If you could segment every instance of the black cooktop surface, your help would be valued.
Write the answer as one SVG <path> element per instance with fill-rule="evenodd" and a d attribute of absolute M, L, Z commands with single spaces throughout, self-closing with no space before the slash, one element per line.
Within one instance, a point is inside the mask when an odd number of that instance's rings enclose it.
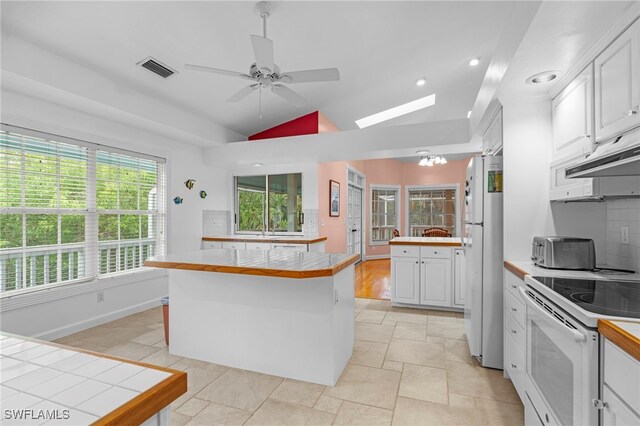
<path fill-rule="evenodd" d="M 533 278 L 582 308 L 591 312 L 604 315 L 636 318 L 640 318 L 640 281 L 616 281 L 568 278 L 555 278 L 534 276 Z"/>

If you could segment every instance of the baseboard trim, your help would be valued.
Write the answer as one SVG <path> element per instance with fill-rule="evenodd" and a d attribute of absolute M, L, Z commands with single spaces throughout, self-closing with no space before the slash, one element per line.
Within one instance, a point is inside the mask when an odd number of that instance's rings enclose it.
<path fill-rule="evenodd" d="M 365 260 L 373 260 L 386 259 L 390 259 L 390 254 L 384 254 L 380 255 L 367 255 L 365 258 Z"/>
<path fill-rule="evenodd" d="M 30 337 L 44 340 L 51 341 L 103 324 L 155 307 L 160 306 L 160 302 L 156 297 L 155 299 L 138 304 L 91 318 L 41 333 L 35 335 Z"/>

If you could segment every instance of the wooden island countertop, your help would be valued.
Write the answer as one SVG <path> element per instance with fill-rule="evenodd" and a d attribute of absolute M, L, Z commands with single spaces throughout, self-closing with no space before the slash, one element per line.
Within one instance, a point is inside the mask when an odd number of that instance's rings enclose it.
<path fill-rule="evenodd" d="M 462 247 L 462 238 L 446 237 L 396 237 L 389 241 L 389 245 L 408 245 L 431 246 L 458 247 Z"/>
<path fill-rule="evenodd" d="M 338 254 L 314 252 L 279 251 L 220 249 L 210 249 L 191 252 L 152 257 L 145 261 L 144 266 L 172 269 L 212 272 L 301 279 L 333 276 L 357 261 L 360 256 L 353 254 Z"/>

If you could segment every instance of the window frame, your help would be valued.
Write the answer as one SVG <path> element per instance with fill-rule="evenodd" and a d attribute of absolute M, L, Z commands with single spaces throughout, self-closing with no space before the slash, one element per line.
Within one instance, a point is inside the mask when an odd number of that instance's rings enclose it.
<path fill-rule="evenodd" d="M 460 214 L 460 200 L 459 196 L 460 192 L 460 186 L 459 182 L 454 184 L 421 185 L 411 185 L 405 186 L 405 201 L 404 205 L 405 209 L 405 227 L 406 235 L 411 237 L 410 208 L 410 192 L 418 190 L 436 191 L 439 190 L 455 190 L 455 198 L 456 202 L 454 204 L 455 220 L 455 233 L 452 237 L 458 237 L 461 235 L 460 230 L 460 225 L 461 221 Z"/>
<path fill-rule="evenodd" d="M 140 160 L 154 161 L 157 165 L 156 185 L 157 197 L 157 207 L 154 211 L 146 210 L 140 212 L 152 214 L 156 217 L 157 225 L 155 241 L 155 254 L 165 253 L 168 216 L 167 201 L 168 181 L 167 159 L 160 157 L 87 141 L 7 124 L 1 122 L 1 127 L 4 132 L 17 134 L 23 137 L 38 138 L 50 143 L 61 143 L 83 148 L 87 151 L 84 182 L 85 188 L 86 207 L 81 209 L 62 209 L 59 205 L 55 208 L 35 208 L 25 206 L 23 201 L 21 207 L 0 207 L 0 214 L 23 214 L 23 246 L 19 248 L 0 250 L 2 254 L 19 250 L 23 252 L 22 263 L 26 264 L 25 257 L 29 252 L 36 252 L 48 249 L 60 251 L 70 246 L 81 245 L 84 250 L 84 276 L 70 279 L 28 286 L 24 286 L 25 278 L 22 279 L 23 287 L 0 292 L 0 299 L 9 299 L 15 296 L 63 287 L 74 293 L 76 288 L 84 288 L 79 293 L 87 291 L 84 287 L 76 287 L 105 280 L 109 281 L 116 277 L 140 274 L 144 271 L 150 271 L 153 269 L 144 267 L 142 263 L 137 267 L 110 273 L 101 273 L 99 263 L 98 212 L 96 204 L 97 178 L 96 173 L 97 163 L 96 152 L 101 151 L 128 156 Z M 80 243 L 65 244 L 59 241 L 56 245 L 25 247 L 24 214 L 40 214 L 81 214 L 85 217 L 84 241 Z M 58 235 L 61 231 L 60 215 L 58 221 Z M 59 199 L 60 185 L 57 189 Z"/>
<path fill-rule="evenodd" d="M 233 213 L 232 222 L 234 235 L 262 235 L 263 231 L 242 231 L 238 229 L 239 223 L 239 194 L 237 181 L 239 177 L 248 177 L 265 176 L 265 200 L 263 217 L 264 234 L 279 236 L 295 236 L 293 235 L 303 236 L 305 228 L 304 213 L 304 173 L 299 171 L 292 171 L 290 172 L 282 172 L 243 174 L 232 174 L 233 202 Z M 301 195 L 301 208 L 300 213 L 302 214 L 301 231 L 280 231 L 272 232 L 269 228 L 269 176 L 282 175 L 288 175 L 291 174 L 300 174 Z"/>
<path fill-rule="evenodd" d="M 396 224 L 395 229 L 401 230 L 401 214 L 400 210 L 401 204 L 401 185 L 371 184 L 369 186 L 369 246 L 388 245 L 388 240 L 373 240 L 373 208 L 372 204 L 374 199 L 373 196 L 373 190 L 395 190 L 395 208 Z"/>

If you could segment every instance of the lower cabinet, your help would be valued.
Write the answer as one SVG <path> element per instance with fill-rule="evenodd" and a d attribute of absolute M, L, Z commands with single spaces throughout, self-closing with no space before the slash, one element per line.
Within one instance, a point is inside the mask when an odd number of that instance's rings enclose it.
<path fill-rule="evenodd" d="M 399 303 L 441 307 L 447 307 L 460 308 L 464 307 L 464 254 L 462 250 L 454 250 L 449 247 L 415 246 L 392 246 L 391 269 L 391 297 L 393 303 Z"/>
<path fill-rule="evenodd" d="M 603 387 L 602 399 L 606 404 L 603 410 L 603 425 L 610 426 L 628 426 L 640 424 L 640 417 L 633 411 L 605 384 Z"/>
<path fill-rule="evenodd" d="M 602 401 L 604 406 L 603 411 L 603 424 L 619 426 L 634 425 L 640 425 L 640 361 L 634 358 L 611 341 L 605 338 L 603 354 L 603 390 Z"/>
<path fill-rule="evenodd" d="M 453 305 L 463 308 L 465 304 L 464 294 L 465 296 L 465 262 L 464 251 L 461 249 L 454 249 L 453 264 L 453 281 L 454 285 L 453 296 Z"/>
<path fill-rule="evenodd" d="M 307 244 L 308 243 L 273 243 L 247 240 L 246 242 L 240 241 L 202 241 L 201 247 L 205 250 L 208 249 L 219 249 L 223 248 L 228 249 L 263 250 L 287 250 L 305 252 L 325 252 L 325 245 L 324 241 Z"/>
<path fill-rule="evenodd" d="M 420 303 L 425 305 L 440 306 L 451 306 L 451 259 L 427 258 L 422 258 L 420 266 Z"/>
<path fill-rule="evenodd" d="M 392 301 L 401 303 L 416 304 L 420 303 L 420 262 L 419 258 L 392 257 L 391 267 Z"/>

